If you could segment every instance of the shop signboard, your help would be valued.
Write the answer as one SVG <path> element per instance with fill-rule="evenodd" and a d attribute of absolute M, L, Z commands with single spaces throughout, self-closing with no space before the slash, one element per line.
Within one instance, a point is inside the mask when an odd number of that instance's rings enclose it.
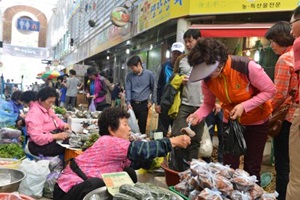
<path fill-rule="evenodd" d="M 138 31 L 136 32 L 140 33 L 151 28 L 156 26 L 170 19 L 171 15 L 170 6 L 170 0 L 143 0 L 138 6 Z"/>
<path fill-rule="evenodd" d="M 129 22 L 128 24 L 122 27 L 118 27 L 113 25 L 109 27 L 102 32 L 100 33 L 92 39 L 91 39 L 90 43 L 90 47 L 89 56 L 95 55 L 95 54 L 103 51 L 120 43 L 130 38 L 130 36 L 131 26 Z"/>
<path fill-rule="evenodd" d="M 282 11 L 291 11 L 297 7 L 299 3 L 299 0 L 243 0 L 193 0 L 193 2 L 190 6 L 190 15 L 194 15 L 215 14 L 219 14 L 240 13 L 263 12 Z"/>

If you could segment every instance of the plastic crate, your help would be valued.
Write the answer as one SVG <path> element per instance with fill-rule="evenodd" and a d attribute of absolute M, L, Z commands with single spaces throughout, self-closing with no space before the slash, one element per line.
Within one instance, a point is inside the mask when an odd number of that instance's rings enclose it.
<path fill-rule="evenodd" d="M 181 197 L 186 200 L 191 200 L 189 198 L 177 191 L 174 187 L 175 186 L 171 186 L 170 185 L 169 190 L 175 193 Z"/>

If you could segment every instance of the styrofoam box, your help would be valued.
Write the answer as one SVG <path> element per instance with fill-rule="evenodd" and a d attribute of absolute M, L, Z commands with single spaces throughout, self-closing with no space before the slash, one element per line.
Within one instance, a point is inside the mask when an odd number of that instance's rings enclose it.
<path fill-rule="evenodd" d="M 93 119 L 79 118 L 74 118 L 68 117 L 68 118 L 67 122 L 70 127 L 72 131 L 77 132 L 82 132 L 83 130 L 83 124 L 80 123 L 85 122 L 91 123 L 95 121 L 96 120 L 97 122 L 97 119 Z"/>

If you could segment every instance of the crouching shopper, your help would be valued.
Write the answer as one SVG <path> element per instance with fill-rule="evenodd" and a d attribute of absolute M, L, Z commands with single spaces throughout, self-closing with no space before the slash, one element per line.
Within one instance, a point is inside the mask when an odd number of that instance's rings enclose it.
<path fill-rule="evenodd" d="M 149 168 L 154 158 L 164 156 L 173 149 L 172 147 L 186 148 L 190 143 L 190 137 L 183 135 L 171 138 L 164 138 L 160 140 L 146 142 L 140 141 L 129 142 L 130 130 L 128 123 L 129 114 L 120 108 L 119 107 L 105 109 L 101 114 L 98 121 L 100 137 L 94 144 L 75 159 L 64 169 L 55 186 L 54 193 L 54 200 L 75 200 L 83 199 L 86 194 L 95 189 L 104 186 L 104 183 L 101 176 L 102 173 L 108 173 L 124 171 L 130 171 L 129 176 L 130 175 L 135 183 L 137 180 L 136 175 L 133 169 L 145 168 L 145 169 Z"/>

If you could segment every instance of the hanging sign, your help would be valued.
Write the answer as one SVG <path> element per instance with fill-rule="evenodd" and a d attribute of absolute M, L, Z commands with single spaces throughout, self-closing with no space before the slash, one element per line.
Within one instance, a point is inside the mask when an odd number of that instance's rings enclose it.
<path fill-rule="evenodd" d="M 116 26 L 121 27 L 125 26 L 130 20 L 130 14 L 128 10 L 126 8 L 122 7 L 115 7 L 111 12 L 111 19 L 112 23 Z"/>

